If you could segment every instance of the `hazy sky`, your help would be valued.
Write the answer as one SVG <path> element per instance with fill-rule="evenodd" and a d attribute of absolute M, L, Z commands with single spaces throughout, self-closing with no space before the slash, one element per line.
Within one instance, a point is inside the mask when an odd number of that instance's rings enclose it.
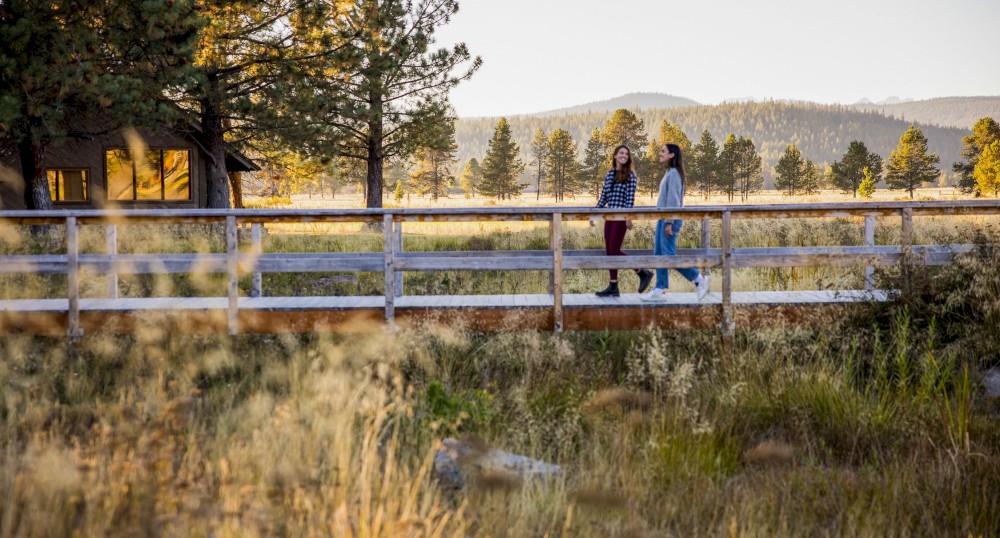
<path fill-rule="evenodd" d="M 452 92 L 452 101 L 460 116 L 487 116 L 535 112 L 604 99 L 632 92 L 659 92 L 688 97 L 704 104 L 746 97 L 852 103 L 864 97 L 877 101 L 893 96 L 918 99 L 958 95 L 1000 95 L 1000 30 L 1000 0 L 843 0 L 837 1 L 773 0 L 460 0 L 460 12 L 438 34 L 440 45 L 464 41 L 485 63 L 476 75 Z"/>

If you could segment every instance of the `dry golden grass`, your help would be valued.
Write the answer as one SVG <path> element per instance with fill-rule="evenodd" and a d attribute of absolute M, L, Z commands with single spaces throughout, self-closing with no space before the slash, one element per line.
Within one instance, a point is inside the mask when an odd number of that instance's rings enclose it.
<path fill-rule="evenodd" d="M 945 375 L 943 392 L 922 394 L 895 382 L 858 382 L 861 365 L 842 358 L 852 344 L 821 332 L 777 331 L 742 334 L 728 355 L 712 333 L 631 333 L 558 336 L 516 332 L 486 336 L 433 327 L 338 338 L 290 337 L 195 338 L 158 321 L 128 338 L 94 334 L 73 349 L 58 340 L 13 336 L 0 340 L 4 360 L 0 365 L 0 536 L 540 536 L 717 535 L 735 529 L 739 535 L 991 534 L 1000 529 L 996 422 L 973 405 L 967 418 L 968 448 L 954 449 L 948 440 L 954 427 L 942 412 L 945 400 L 963 394 L 950 389 L 952 372 L 914 363 L 912 376 Z M 440 488 L 430 469 L 441 438 L 457 433 L 485 452 L 491 446 L 560 464 L 566 471 L 547 480 L 522 481 L 487 472 L 458 492 Z M 899 349 L 867 348 L 899 373 Z M 904 353 L 917 358 L 932 349 L 914 335 Z"/>

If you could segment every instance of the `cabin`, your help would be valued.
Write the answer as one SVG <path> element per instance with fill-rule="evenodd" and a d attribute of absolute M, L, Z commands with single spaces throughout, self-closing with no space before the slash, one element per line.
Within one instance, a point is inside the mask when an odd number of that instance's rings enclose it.
<path fill-rule="evenodd" d="M 58 209 L 94 209 L 112 206 L 120 208 L 166 208 L 189 209 L 207 207 L 208 157 L 196 140 L 193 133 L 171 130 L 138 130 L 128 129 L 90 138 L 68 138 L 65 142 L 46 150 L 45 165 L 54 207 Z M 24 209 L 24 185 L 16 152 L 5 152 L 1 164 L 8 169 L 0 178 L 0 209 Z M 261 169 L 240 152 L 231 151 L 226 156 L 227 171 L 232 175 Z"/>

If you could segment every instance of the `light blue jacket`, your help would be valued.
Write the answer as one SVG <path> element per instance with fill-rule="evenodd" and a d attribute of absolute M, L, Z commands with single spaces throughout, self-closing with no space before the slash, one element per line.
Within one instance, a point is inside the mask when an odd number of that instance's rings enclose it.
<path fill-rule="evenodd" d="M 665 174 L 661 181 L 659 188 L 659 197 L 657 203 L 657 208 L 676 208 L 683 207 L 684 188 L 680 173 L 674 168 L 670 168 Z"/>
<path fill-rule="evenodd" d="M 683 207 L 684 189 L 682 178 L 676 168 L 670 168 L 665 174 L 661 181 L 659 188 L 659 196 L 657 202 L 657 207 L 661 209 L 676 208 Z M 684 220 L 676 219 L 671 222 L 675 232 L 680 230 Z"/>

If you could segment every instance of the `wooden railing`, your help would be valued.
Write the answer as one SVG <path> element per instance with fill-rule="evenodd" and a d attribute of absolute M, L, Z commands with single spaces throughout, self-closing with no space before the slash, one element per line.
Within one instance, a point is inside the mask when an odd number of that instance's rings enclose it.
<path fill-rule="evenodd" d="M 920 264 L 947 264 L 954 254 L 969 250 L 969 245 L 913 245 L 913 218 L 923 216 L 1000 214 L 999 200 L 955 201 L 765 205 L 757 206 L 701 206 L 670 210 L 650 208 L 611 210 L 572 207 L 356 210 L 158 210 L 12 211 L 0 213 L 0 223 L 11 225 L 66 225 L 66 255 L 0 255 L 0 273 L 61 273 L 67 275 L 68 329 L 70 336 L 80 335 L 80 269 L 88 269 L 109 275 L 108 298 L 118 299 L 118 274 L 207 272 L 228 274 L 228 320 L 230 334 L 239 332 L 239 275 L 253 274 L 250 297 L 262 295 L 262 273 L 383 271 L 385 284 L 384 317 L 390 324 L 395 318 L 395 300 L 403 294 L 402 273 L 409 271 L 482 270 L 548 270 L 555 331 L 563 330 L 563 276 L 565 270 L 659 268 L 719 268 L 722 276 L 721 307 L 723 334 L 733 331 L 732 271 L 744 267 L 841 266 L 866 267 L 865 286 L 870 290 L 873 285 L 873 267 L 897 264 L 906 256 Z M 564 251 L 562 247 L 563 222 L 623 220 L 681 219 L 701 222 L 701 248 L 679 250 L 675 257 L 654 256 L 648 251 L 635 251 L 628 257 L 607 257 L 600 251 Z M 472 221 L 532 221 L 549 222 L 549 250 L 518 251 L 407 252 L 402 248 L 403 224 L 417 222 L 467 222 Z M 863 217 L 863 246 L 838 246 L 759 248 L 733 248 L 732 219 L 825 218 L 829 217 Z M 271 223 L 332 223 L 337 222 L 381 224 L 385 236 L 383 253 L 267 253 L 262 250 L 261 225 Z M 225 254 L 118 254 L 117 225 L 154 224 L 225 224 Z M 84 225 L 106 226 L 107 248 L 106 254 L 80 254 L 78 227 Z M 899 245 L 875 245 L 874 219 L 878 217 L 900 217 L 901 241 Z M 238 226 L 251 226 L 249 251 L 239 252 Z M 721 244 L 710 245 L 710 222 L 721 221 Z"/>

